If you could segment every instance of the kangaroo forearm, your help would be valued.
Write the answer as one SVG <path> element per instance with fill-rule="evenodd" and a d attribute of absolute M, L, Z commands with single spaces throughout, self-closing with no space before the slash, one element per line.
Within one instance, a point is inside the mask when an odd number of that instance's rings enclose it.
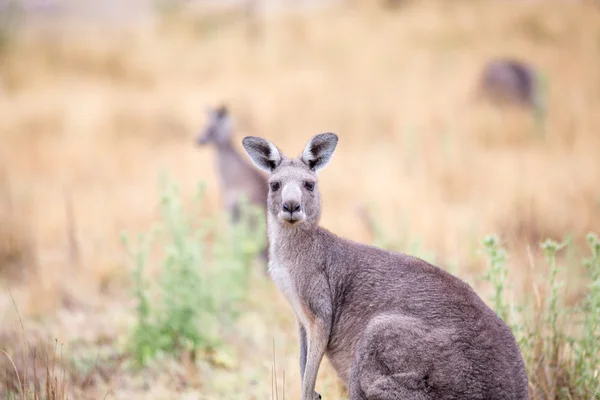
<path fill-rule="evenodd" d="M 309 341 L 306 367 L 303 378 L 302 385 L 302 400 L 313 400 L 316 392 L 315 389 L 317 376 L 321 362 L 325 352 L 325 348 L 326 344 L 322 343 L 318 343 L 311 344 Z"/>
<path fill-rule="evenodd" d="M 313 400 L 315 392 L 316 381 L 320 365 L 328 344 L 331 328 L 329 320 L 325 320 L 316 319 L 314 323 L 307 327 L 307 351 L 306 364 L 302 381 L 302 400 Z"/>
<path fill-rule="evenodd" d="M 301 381 L 303 380 L 306 367 L 307 355 L 307 342 L 306 331 L 303 326 L 299 322 L 299 354 Z"/>

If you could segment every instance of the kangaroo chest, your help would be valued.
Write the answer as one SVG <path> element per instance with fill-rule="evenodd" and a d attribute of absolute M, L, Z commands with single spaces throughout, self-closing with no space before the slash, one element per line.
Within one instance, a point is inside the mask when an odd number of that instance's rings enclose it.
<path fill-rule="evenodd" d="M 305 327 L 309 327 L 314 317 L 300 297 L 298 290 L 291 276 L 290 271 L 287 267 L 276 260 L 272 260 L 269 264 L 269 271 L 272 278 L 276 285 L 286 298 L 292 307 L 300 323 Z"/>

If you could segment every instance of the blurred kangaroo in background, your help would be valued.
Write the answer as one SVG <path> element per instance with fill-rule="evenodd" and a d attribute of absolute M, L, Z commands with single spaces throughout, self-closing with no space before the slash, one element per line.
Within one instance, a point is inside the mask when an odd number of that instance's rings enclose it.
<path fill-rule="evenodd" d="M 215 147 L 217 154 L 217 168 L 223 204 L 229 215 L 231 222 L 235 224 L 239 222 L 241 215 L 240 202 L 242 196 L 246 196 L 248 203 L 260 207 L 262 211 L 266 209 L 268 189 L 267 178 L 242 157 L 234 147 L 232 141 L 234 124 L 226 106 L 222 105 L 216 108 L 208 110 L 208 122 L 197 138 L 197 144 L 201 146 L 211 144 Z M 267 245 L 261 252 L 261 257 L 266 264 L 268 252 Z M 266 235 L 266 231 L 261 233 Z"/>
<path fill-rule="evenodd" d="M 540 91 L 537 73 L 531 66 L 522 61 L 510 58 L 499 58 L 491 59 L 483 68 L 480 78 L 477 95 L 481 97 L 485 97 L 499 104 L 514 104 L 529 107 L 536 107 Z"/>
<path fill-rule="evenodd" d="M 325 354 L 349 389 L 351 400 L 443 399 L 520 400 L 528 398 L 528 380 L 520 350 L 510 329 L 480 298 L 467 284 L 449 273 L 418 258 L 347 240 L 319 227 L 321 211 L 317 172 L 329 162 L 337 145 L 338 137 L 331 132 L 313 136 L 297 158 L 288 158 L 272 143 L 262 138 L 249 136 L 241 142 L 256 166 L 270 173 L 267 218 L 269 241 L 269 271 L 275 283 L 287 298 L 298 319 L 302 400 L 322 398 L 314 389 L 321 360 Z"/>

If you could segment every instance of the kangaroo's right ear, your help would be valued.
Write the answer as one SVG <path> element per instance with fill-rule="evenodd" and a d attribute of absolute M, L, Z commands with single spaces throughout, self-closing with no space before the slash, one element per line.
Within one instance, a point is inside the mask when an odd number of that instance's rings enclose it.
<path fill-rule="evenodd" d="M 242 144 L 252 161 L 257 167 L 270 173 L 281 163 L 281 155 L 276 146 L 267 140 L 259 137 L 251 136 L 247 136 L 242 140 Z"/>

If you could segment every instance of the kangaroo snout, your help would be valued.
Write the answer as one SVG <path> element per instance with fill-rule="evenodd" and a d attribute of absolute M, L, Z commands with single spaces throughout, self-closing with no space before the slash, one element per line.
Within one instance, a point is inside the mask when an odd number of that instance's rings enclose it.
<path fill-rule="evenodd" d="M 294 224 L 303 220 L 304 216 L 300 202 L 293 200 L 287 200 L 282 205 L 282 209 L 280 214 L 280 218 L 289 223 Z"/>
<path fill-rule="evenodd" d="M 288 201 L 284 203 L 282 207 L 284 211 L 288 212 L 292 214 L 301 210 L 301 208 L 300 204 L 296 201 L 292 200 L 293 201 Z"/>
<path fill-rule="evenodd" d="M 290 183 L 284 186 L 281 195 L 281 209 L 279 213 L 279 219 L 292 225 L 305 219 L 305 214 L 302 205 L 302 191 L 297 183 Z"/>

